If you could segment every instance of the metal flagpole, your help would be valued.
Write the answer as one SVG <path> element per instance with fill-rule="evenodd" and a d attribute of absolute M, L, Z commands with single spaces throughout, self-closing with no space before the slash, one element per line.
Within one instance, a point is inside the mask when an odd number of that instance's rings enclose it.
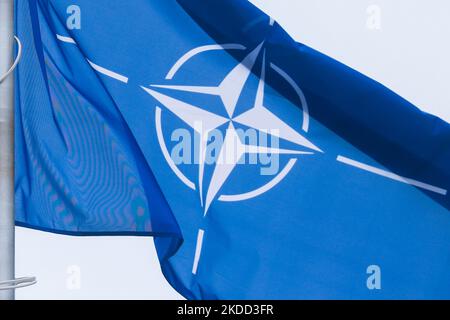
<path fill-rule="evenodd" d="M 13 115 L 14 95 L 13 96 L 14 85 L 13 76 L 10 75 L 0 83 L 0 282 L 15 280 L 14 263 L 14 160 L 14 119 Z M 13 33 L 14 35 L 13 23 L 14 17 L 13 0 L 0 0 L 0 76 L 6 74 L 13 63 Z M 0 300 L 13 300 L 15 296 L 14 288 L 7 290 L 0 290 Z"/>

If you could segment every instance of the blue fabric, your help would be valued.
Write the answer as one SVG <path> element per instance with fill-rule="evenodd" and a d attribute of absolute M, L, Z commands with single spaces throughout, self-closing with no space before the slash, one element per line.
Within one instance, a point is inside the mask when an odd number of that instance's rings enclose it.
<path fill-rule="evenodd" d="M 124 234 L 153 235 L 164 275 L 174 288 L 189 299 L 322 298 L 345 299 L 426 298 L 450 298 L 450 195 L 450 124 L 425 113 L 375 81 L 290 38 L 278 24 L 248 2 L 240 0 L 143 0 L 123 1 L 101 0 L 16 0 L 16 32 L 24 43 L 24 56 L 16 75 L 16 224 L 48 231 L 79 235 Z M 238 164 L 215 192 L 211 191 L 217 178 L 217 163 L 204 165 L 203 184 L 199 179 L 199 164 L 181 164 L 172 169 L 163 151 L 162 139 L 170 152 L 179 142 L 172 134 L 181 128 L 195 135 L 185 115 L 199 116 L 187 107 L 174 110 L 174 98 L 227 119 L 227 101 L 215 94 L 198 93 L 206 87 L 216 87 L 243 60 L 251 71 L 229 117 L 235 127 L 248 128 L 253 121 L 263 121 L 260 112 L 239 122 L 239 116 L 251 111 L 263 78 L 266 84 L 261 106 L 269 119 L 278 119 L 296 133 L 280 134 L 279 149 L 313 153 L 308 155 L 281 154 L 276 175 L 261 175 L 264 164 Z M 382 270 L 381 290 L 369 290 L 366 285 L 369 265 L 378 265 Z M 81 10 L 81 29 L 70 30 L 66 25 L 69 5 L 78 5 Z M 204 46 L 221 44 L 227 50 L 206 50 Z M 226 122 L 216 127 L 222 132 L 228 132 Z M 310 142 L 298 143 L 298 133 Z M 254 190 L 262 191 L 256 196 L 245 198 Z M 172 86 L 198 86 L 188 90 Z M 254 52 L 254 64 L 247 64 Z"/>

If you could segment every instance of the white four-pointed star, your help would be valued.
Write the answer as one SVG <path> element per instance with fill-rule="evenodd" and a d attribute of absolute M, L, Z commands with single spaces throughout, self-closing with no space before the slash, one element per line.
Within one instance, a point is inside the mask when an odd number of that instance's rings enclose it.
<path fill-rule="evenodd" d="M 229 118 L 218 115 L 161 93 L 150 88 L 141 87 L 194 130 L 201 135 L 201 144 L 199 148 L 199 174 L 198 179 L 200 199 L 206 215 L 211 204 L 243 155 L 247 153 L 268 154 L 310 154 L 314 152 L 308 152 L 265 147 L 261 146 L 247 145 L 242 143 L 235 129 L 234 122 L 278 137 L 315 151 L 322 152 L 320 149 L 264 107 L 265 73 L 265 53 L 263 58 L 260 78 L 254 106 L 249 110 L 237 116 L 234 115 L 238 101 L 262 48 L 263 42 L 247 56 L 225 78 L 218 87 L 204 86 L 154 85 L 150 87 L 220 96 Z M 223 143 L 216 162 L 206 195 L 205 205 L 203 199 L 203 181 L 206 151 L 209 133 L 228 122 L 229 123 Z"/>

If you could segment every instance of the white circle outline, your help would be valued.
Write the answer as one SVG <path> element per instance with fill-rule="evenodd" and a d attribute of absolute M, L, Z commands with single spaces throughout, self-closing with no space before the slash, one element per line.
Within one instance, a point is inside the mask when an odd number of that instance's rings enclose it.
<path fill-rule="evenodd" d="M 296 157 L 291 159 L 285 166 L 272 180 L 260 187 L 254 190 L 240 194 L 230 195 L 221 195 L 217 200 L 224 202 L 236 202 L 251 199 L 269 191 L 284 179 L 293 168 L 297 161 Z M 220 50 L 244 50 L 247 48 L 239 44 L 229 43 L 231 44 L 213 45 L 207 45 L 195 48 L 191 50 L 181 57 L 168 72 L 165 79 L 172 79 L 181 68 L 187 62 L 195 56 L 201 53 Z M 161 116 L 162 112 L 160 107 L 156 105 L 155 114 L 155 124 L 157 133 L 157 137 L 164 157 L 170 168 L 183 183 L 192 190 L 196 190 L 195 184 L 180 171 L 170 156 L 163 136 Z M 308 105 L 305 97 L 301 89 L 289 75 L 275 64 L 271 63 L 270 66 L 276 72 L 286 81 L 292 86 L 301 102 L 301 107 L 303 111 L 303 121 L 302 130 L 308 133 L 310 121 Z"/>

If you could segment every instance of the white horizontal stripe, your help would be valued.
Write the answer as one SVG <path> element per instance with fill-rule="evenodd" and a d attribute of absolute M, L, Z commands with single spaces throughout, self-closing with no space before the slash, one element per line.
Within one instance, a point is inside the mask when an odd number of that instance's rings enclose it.
<path fill-rule="evenodd" d="M 115 79 L 124 83 L 128 83 L 128 78 L 124 76 L 107 69 L 96 64 L 88 60 L 89 64 L 97 71 L 105 75 Z"/>
<path fill-rule="evenodd" d="M 443 195 L 447 195 L 447 190 L 428 184 L 415 180 L 403 177 L 390 172 L 350 159 L 343 156 L 338 156 L 337 161 L 375 174 L 403 183 L 407 184 L 426 190 L 437 193 Z"/>
<path fill-rule="evenodd" d="M 128 78 L 124 76 L 112 71 L 100 66 L 96 64 L 91 61 L 87 60 L 90 65 L 97 71 L 105 75 L 115 79 L 124 83 L 128 83 Z M 76 41 L 72 38 L 56 34 L 57 39 L 63 42 L 72 44 L 76 44 Z"/>
<path fill-rule="evenodd" d="M 198 265 L 202 249 L 204 233 L 204 230 L 200 229 L 199 229 L 197 238 L 197 242 L 195 251 L 194 264 L 193 262 L 192 274 L 197 274 Z"/>
<path fill-rule="evenodd" d="M 56 35 L 57 39 L 63 42 L 74 44 L 76 44 L 75 40 L 72 38 L 64 36 L 57 34 Z"/>

